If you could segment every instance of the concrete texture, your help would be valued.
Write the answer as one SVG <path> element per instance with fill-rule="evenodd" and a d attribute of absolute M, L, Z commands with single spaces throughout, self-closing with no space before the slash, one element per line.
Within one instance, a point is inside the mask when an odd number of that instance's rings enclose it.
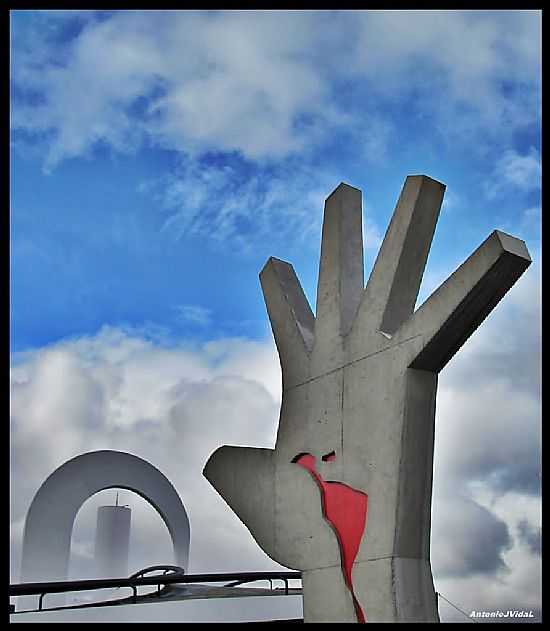
<path fill-rule="evenodd" d="M 145 460 L 124 452 L 102 450 L 82 454 L 64 463 L 46 479 L 34 497 L 26 517 L 23 539 L 22 556 L 21 582 L 62 581 L 67 579 L 72 530 L 78 510 L 87 499 L 99 491 L 110 488 L 121 488 L 133 491 L 149 502 L 159 513 L 166 525 L 172 539 L 176 565 L 187 569 L 189 552 L 190 530 L 187 513 L 178 494 L 168 479 L 157 469 Z"/>
<path fill-rule="evenodd" d="M 225 446 L 215 451 L 203 473 L 242 520 L 265 552 L 281 565 L 302 571 L 305 622 L 358 622 L 351 595 L 344 581 L 336 535 L 323 515 L 319 488 L 307 471 L 291 462 L 299 453 L 310 453 L 317 458 L 317 471 L 324 480 L 341 482 L 369 495 L 366 527 L 353 569 L 353 586 L 367 621 L 439 621 L 430 565 L 430 527 L 435 409 L 438 374 L 531 263 L 524 242 L 496 230 L 417 310 L 413 311 L 446 187 L 427 176 L 408 176 L 365 289 L 363 285 L 363 266 L 361 192 L 343 183 L 326 199 L 315 318 L 291 265 L 271 257 L 259 276 L 281 363 L 283 395 L 275 450 Z M 321 461 L 322 456 L 334 451 L 337 458 L 330 462 Z"/>

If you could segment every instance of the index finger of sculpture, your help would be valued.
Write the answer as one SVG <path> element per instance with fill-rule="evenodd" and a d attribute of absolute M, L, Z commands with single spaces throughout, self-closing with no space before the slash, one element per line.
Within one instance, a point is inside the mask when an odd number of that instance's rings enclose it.
<path fill-rule="evenodd" d="M 399 336 L 405 338 L 417 335 L 422 335 L 420 346 L 415 348 L 414 354 L 410 359 L 410 367 L 435 372 L 439 372 L 477 328 L 532 262 L 524 241 L 499 231 L 494 231 L 478 249 L 425 301 L 410 320 L 402 328 Z"/>

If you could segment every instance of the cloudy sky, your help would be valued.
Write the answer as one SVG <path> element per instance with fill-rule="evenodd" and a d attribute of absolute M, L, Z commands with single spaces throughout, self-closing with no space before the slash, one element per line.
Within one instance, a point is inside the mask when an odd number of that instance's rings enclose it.
<path fill-rule="evenodd" d="M 448 185 L 419 298 L 419 304 L 496 228 L 525 239 L 534 263 L 441 374 L 437 403 L 432 542 L 432 564 L 436 589 L 464 610 L 540 609 L 540 429 L 541 15 L 540 11 L 130 12 L 15 11 L 11 13 L 11 361 L 12 581 L 18 581 L 22 530 L 29 503 L 45 477 L 67 459 L 85 451 L 106 448 L 128 451 L 157 464 L 179 490 L 192 522 L 190 572 L 267 570 L 275 568 L 200 473 L 210 453 L 223 443 L 273 447 L 280 403 L 280 370 L 257 276 L 269 255 L 291 261 L 314 308 L 323 201 L 342 180 L 363 191 L 365 266 L 369 273 L 406 175 L 424 173 Z M 158 562 L 172 563 L 169 535 L 159 518 L 145 502 L 127 491 L 120 499 L 134 508 L 130 571 Z M 89 576 L 97 505 L 115 499 L 113 490 L 89 499 L 75 521 L 71 576 Z M 461 620 L 460 614 L 442 602 L 442 620 Z"/>

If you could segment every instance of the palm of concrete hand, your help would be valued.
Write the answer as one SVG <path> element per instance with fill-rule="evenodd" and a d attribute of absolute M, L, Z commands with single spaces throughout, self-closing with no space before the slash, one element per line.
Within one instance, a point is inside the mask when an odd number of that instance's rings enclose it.
<path fill-rule="evenodd" d="M 301 452 L 316 456 L 317 471 L 324 480 L 340 481 L 368 495 L 368 517 L 358 561 L 393 556 L 428 559 L 435 404 L 437 374 L 529 265 L 530 259 L 524 242 L 496 230 L 414 313 L 414 308 L 444 193 L 445 186 L 425 176 L 408 176 L 366 288 L 363 279 L 361 191 L 342 184 L 326 199 L 315 318 L 291 265 L 271 257 L 259 276 L 281 362 L 283 393 L 279 426 L 275 450 L 223 446 L 212 455 L 203 473 L 246 525 L 265 552 L 280 564 L 300 570 L 338 565 L 340 553 L 336 536 L 323 516 L 319 489 L 311 475 L 292 461 Z M 325 463 L 321 457 L 334 451 L 335 461 Z"/>

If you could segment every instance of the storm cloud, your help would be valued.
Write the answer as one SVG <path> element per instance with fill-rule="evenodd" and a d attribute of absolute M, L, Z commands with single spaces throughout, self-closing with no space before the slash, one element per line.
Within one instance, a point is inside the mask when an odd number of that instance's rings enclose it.
<path fill-rule="evenodd" d="M 531 552 L 541 557 L 542 547 L 542 535 L 541 528 L 533 527 L 526 519 L 522 519 L 518 524 L 518 535 L 521 542 L 527 545 Z"/>

